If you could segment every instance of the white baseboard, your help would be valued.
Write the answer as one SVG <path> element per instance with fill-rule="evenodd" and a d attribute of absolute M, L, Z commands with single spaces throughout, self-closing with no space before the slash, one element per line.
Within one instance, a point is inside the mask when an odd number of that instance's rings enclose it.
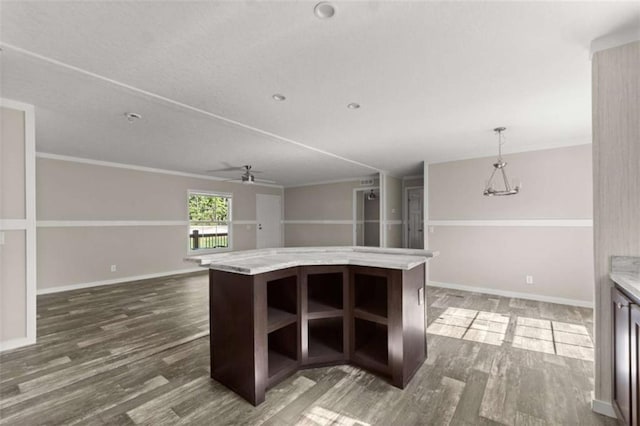
<path fill-rule="evenodd" d="M 169 276 L 196 272 L 201 271 L 203 272 L 207 270 L 199 266 L 198 268 L 193 268 L 178 270 L 149 274 L 124 277 L 114 279 L 74 284 L 49 288 L 38 289 L 36 294 L 40 295 L 49 294 L 67 291 L 82 289 L 100 286 L 110 285 L 142 280 Z"/>
<path fill-rule="evenodd" d="M 5 341 L 0 341 L 0 352 L 6 351 L 19 348 L 25 346 L 31 345 L 36 343 L 35 338 L 21 337 L 23 338 L 18 338 L 12 339 Z"/>
<path fill-rule="evenodd" d="M 617 418 L 613 405 L 609 402 L 604 401 L 595 399 L 592 399 L 592 411 L 613 418 Z"/>
<path fill-rule="evenodd" d="M 594 307 L 593 302 L 549 296 L 509 291 L 504 290 L 480 287 L 459 284 L 438 282 L 434 281 L 429 281 L 429 286 L 445 288 L 480 293 L 515 298 L 538 301 L 552 303 L 590 308 Z"/>

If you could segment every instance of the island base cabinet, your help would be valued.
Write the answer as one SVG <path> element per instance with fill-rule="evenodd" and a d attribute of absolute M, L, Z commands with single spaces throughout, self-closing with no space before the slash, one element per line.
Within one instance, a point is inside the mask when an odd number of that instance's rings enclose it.
<path fill-rule="evenodd" d="M 640 425 L 640 414 L 639 410 L 640 394 L 640 375 L 639 371 L 640 359 L 640 307 L 636 304 L 631 304 L 631 325 L 630 323 L 631 336 L 630 342 L 631 348 L 631 416 L 632 424 L 637 426 Z"/>
<path fill-rule="evenodd" d="M 639 400 L 640 396 L 640 378 L 639 374 L 640 346 L 640 306 L 616 288 L 612 288 L 613 336 L 613 405 L 619 420 L 625 425 L 640 426 Z"/>
<path fill-rule="evenodd" d="M 425 360 L 426 350 L 424 295 L 425 266 L 421 264 L 409 270 L 339 265 L 295 267 L 254 275 L 246 275 L 210 269 L 210 333 L 211 377 L 229 388 L 256 406 L 265 401 L 265 391 L 302 367 L 347 363 L 351 363 L 386 377 L 395 387 L 404 388 Z"/>

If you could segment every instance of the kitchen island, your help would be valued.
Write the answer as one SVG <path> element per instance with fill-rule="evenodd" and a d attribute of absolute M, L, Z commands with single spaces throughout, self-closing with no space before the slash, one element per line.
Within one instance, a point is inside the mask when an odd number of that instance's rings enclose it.
<path fill-rule="evenodd" d="M 364 247 L 305 247 L 250 250 L 192 257 L 188 259 L 209 268 L 211 377 L 228 387 L 256 406 L 264 401 L 266 390 L 301 368 L 346 363 L 351 363 L 385 377 L 395 386 L 403 389 L 426 358 L 425 309 L 425 281 L 426 261 L 437 253 L 426 250 L 370 248 Z"/>

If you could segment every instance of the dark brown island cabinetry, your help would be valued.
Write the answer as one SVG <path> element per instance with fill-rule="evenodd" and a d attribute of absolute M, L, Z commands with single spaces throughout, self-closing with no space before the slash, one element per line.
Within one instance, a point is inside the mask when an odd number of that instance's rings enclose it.
<path fill-rule="evenodd" d="M 640 354 L 639 350 L 640 342 L 640 301 L 631 298 L 617 288 L 612 288 L 613 336 L 613 406 L 620 421 L 626 425 L 640 425 L 639 401 L 640 395 L 640 385 L 639 368 Z"/>
<path fill-rule="evenodd" d="M 425 310 L 424 295 L 425 264 L 407 270 L 357 266 L 334 265 L 302 266 L 252 275 L 210 270 L 211 377 L 228 387 L 256 406 L 264 401 L 266 390 L 301 368 L 347 363 L 354 364 L 383 376 L 396 387 L 404 388 L 426 358 Z"/>

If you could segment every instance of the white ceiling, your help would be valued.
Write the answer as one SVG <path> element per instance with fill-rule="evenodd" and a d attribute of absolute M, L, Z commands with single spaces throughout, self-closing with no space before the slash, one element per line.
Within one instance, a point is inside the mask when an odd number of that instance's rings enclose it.
<path fill-rule="evenodd" d="M 400 176 L 416 173 L 422 161 L 432 162 L 494 154 L 496 141 L 491 129 L 501 125 L 508 126 L 506 153 L 591 142 L 590 68 L 589 45 L 592 40 L 618 30 L 640 25 L 640 2 L 334 2 L 337 12 L 332 20 L 320 20 L 313 15 L 314 2 L 1 2 L 1 37 L 3 47 L 1 93 L 5 97 L 36 104 L 38 151 L 196 173 L 218 168 L 249 163 L 266 172 L 260 176 L 287 185 L 372 174 L 376 168 Z M 143 114 L 141 121 L 130 126 L 121 116 L 126 110 Z M 288 97 L 283 103 L 270 99 L 275 92 Z M 350 101 L 363 105 L 358 111 L 345 108 Z"/>

